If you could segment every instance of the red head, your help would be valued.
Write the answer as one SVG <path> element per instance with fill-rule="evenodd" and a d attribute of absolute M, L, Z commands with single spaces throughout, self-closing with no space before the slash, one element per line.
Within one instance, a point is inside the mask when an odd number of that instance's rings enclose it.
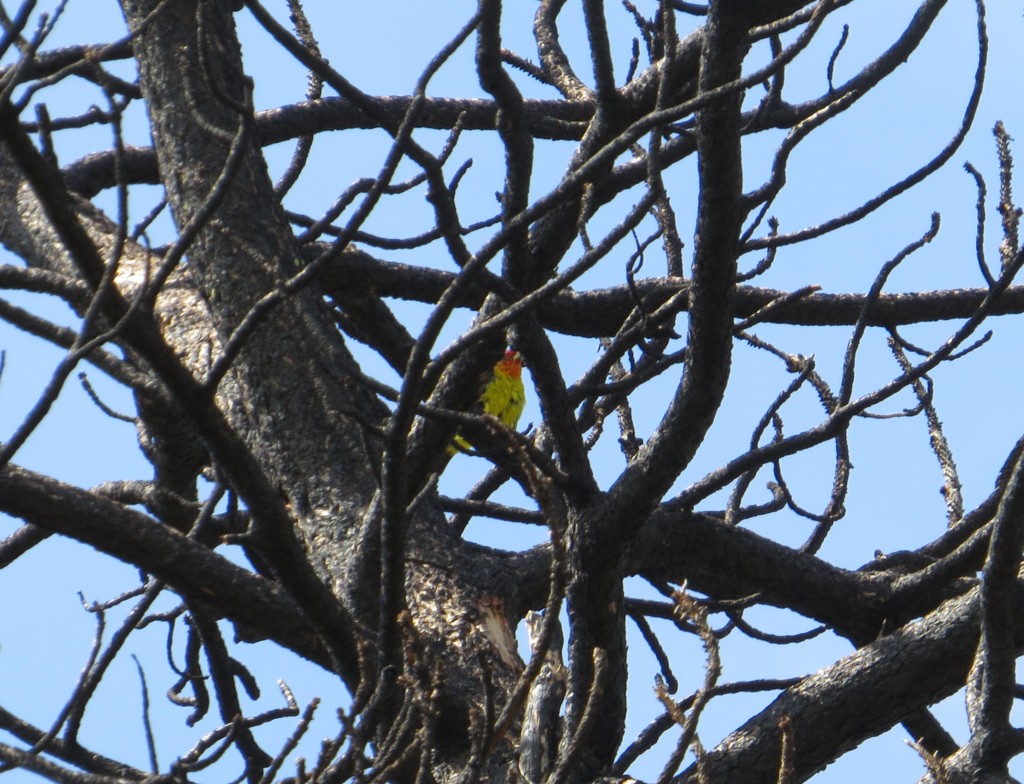
<path fill-rule="evenodd" d="M 522 355 L 518 352 L 508 349 L 505 353 L 503 359 L 498 362 L 494 371 L 516 379 L 520 378 L 523 366 L 524 365 Z"/>

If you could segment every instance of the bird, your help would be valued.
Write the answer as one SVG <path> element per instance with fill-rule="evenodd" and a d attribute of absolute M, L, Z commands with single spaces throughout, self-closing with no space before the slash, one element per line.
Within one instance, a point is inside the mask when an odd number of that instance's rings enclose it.
<path fill-rule="evenodd" d="M 523 357 L 519 352 L 508 349 L 501 360 L 495 365 L 492 375 L 486 384 L 479 399 L 483 413 L 494 416 L 508 428 L 515 429 L 525 406 L 526 399 L 524 383 L 522 379 Z M 473 446 L 463 437 L 456 434 L 453 444 L 448 447 L 449 457 L 460 451 L 471 451 Z"/>

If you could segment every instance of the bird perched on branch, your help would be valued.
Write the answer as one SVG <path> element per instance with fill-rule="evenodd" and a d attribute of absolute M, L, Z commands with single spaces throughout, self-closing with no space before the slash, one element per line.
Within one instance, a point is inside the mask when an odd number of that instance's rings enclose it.
<path fill-rule="evenodd" d="M 480 398 L 480 402 L 483 413 L 495 416 L 508 428 L 515 429 L 525 405 L 525 390 L 522 378 L 522 371 L 524 364 L 521 354 L 512 350 L 506 350 L 504 356 L 495 366 L 491 377 L 484 388 Z M 470 451 L 473 446 L 462 436 L 456 435 L 453 445 L 448 447 L 449 456 L 461 451 Z"/>

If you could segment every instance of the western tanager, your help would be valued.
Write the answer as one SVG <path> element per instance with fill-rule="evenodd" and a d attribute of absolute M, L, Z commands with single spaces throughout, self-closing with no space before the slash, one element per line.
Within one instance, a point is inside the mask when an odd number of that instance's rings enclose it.
<path fill-rule="evenodd" d="M 525 405 L 525 390 L 522 378 L 523 360 L 520 353 L 508 349 L 501 360 L 495 365 L 493 373 L 483 390 L 479 400 L 484 413 L 495 416 L 508 428 L 515 429 Z M 453 445 L 448 447 L 449 454 L 453 455 L 460 451 L 471 451 L 471 445 L 462 436 L 456 435 Z"/>

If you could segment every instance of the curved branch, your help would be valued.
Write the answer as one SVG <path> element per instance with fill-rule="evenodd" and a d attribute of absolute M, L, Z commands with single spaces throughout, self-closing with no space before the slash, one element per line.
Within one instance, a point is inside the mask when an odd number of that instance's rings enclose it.
<path fill-rule="evenodd" d="M 720 404 L 729 375 L 738 241 L 741 217 L 742 176 L 739 120 L 741 93 L 726 92 L 713 102 L 707 103 L 697 113 L 696 127 L 700 185 L 696 241 L 691 282 L 688 354 L 682 380 L 657 430 L 609 490 L 611 506 L 619 513 L 609 516 L 613 526 L 622 528 L 624 520 L 655 505 L 696 452 Z M 741 14 L 712 5 L 709 9 L 699 86 L 701 98 L 738 80 L 747 45 Z"/>

